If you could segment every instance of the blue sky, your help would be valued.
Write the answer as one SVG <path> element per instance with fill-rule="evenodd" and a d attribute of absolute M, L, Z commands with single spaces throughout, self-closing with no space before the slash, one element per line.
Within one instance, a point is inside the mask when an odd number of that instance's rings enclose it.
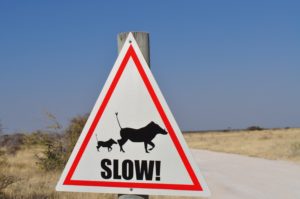
<path fill-rule="evenodd" d="M 65 127 L 73 116 L 87 113 L 91 110 L 117 56 L 117 44 L 116 37 L 119 32 L 136 31 L 145 31 L 150 33 L 151 57 L 151 65 L 153 73 L 178 123 L 182 130 L 198 130 L 236 128 L 244 128 L 253 125 L 271 128 L 276 127 L 300 127 L 300 9 L 300 1 L 143 1 L 70 1 L 0 1 L 0 119 L 7 132 L 31 131 L 44 128 L 49 124 L 45 112 L 52 112 Z"/>

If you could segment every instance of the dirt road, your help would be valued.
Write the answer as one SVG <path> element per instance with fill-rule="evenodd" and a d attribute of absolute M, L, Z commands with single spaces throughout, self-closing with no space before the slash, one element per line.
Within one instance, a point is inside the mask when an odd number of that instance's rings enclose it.
<path fill-rule="evenodd" d="M 294 163 L 282 161 L 270 160 L 239 155 L 222 153 L 200 150 L 192 150 L 192 153 L 207 181 L 209 187 L 212 193 L 211 199 L 289 199 L 300 199 L 300 165 Z"/>

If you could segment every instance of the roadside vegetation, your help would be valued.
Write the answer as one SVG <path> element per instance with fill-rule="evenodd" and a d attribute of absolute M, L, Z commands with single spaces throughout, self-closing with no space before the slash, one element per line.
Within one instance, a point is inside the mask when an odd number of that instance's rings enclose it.
<path fill-rule="evenodd" d="M 116 194 L 100 194 L 78 193 L 56 192 L 55 187 L 59 177 L 63 169 L 87 119 L 87 115 L 74 117 L 70 122 L 67 128 L 63 129 L 54 116 L 50 114 L 48 116 L 52 124 L 45 130 L 40 130 L 32 133 L 5 135 L 4 129 L 0 126 L 0 198 L 15 199 L 26 199 L 55 198 L 59 199 L 64 198 L 89 198 L 94 199 L 99 198 L 116 198 Z M 235 131 L 228 129 L 218 132 L 192 132 L 184 133 L 184 136 L 190 148 L 201 149 L 240 154 L 270 159 L 285 160 L 300 163 L 300 129 L 295 128 L 277 129 L 264 129 L 257 126 L 252 126 L 245 130 Z M 157 198 L 171 198 L 169 197 L 163 197 L 153 196 L 152 199 Z"/>
<path fill-rule="evenodd" d="M 72 119 L 68 127 L 64 130 L 62 130 L 59 124 L 55 122 L 55 118 L 51 115 L 50 117 L 53 124 L 46 130 L 22 134 L 0 135 L 0 199 L 31 199 L 66 198 L 79 199 L 83 198 L 96 199 L 108 199 L 116 197 L 112 194 L 71 193 L 63 192 L 56 192 L 55 187 L 59 177 L 69 156 L 86 121 L 88 115 L 82 116 L 78 116 Z"/>
<path fill-rule="evenodd" d="M 251 128 L 246 130 L 242 130 L 225 132 L 198 132 L 186 133 L 184 136 L 190 148 L 200 149 L 204 149 L 214 151 L 238 154 L 269 159 L 276 160 L 284 160 L 291 161 L 296 163 L 300 163 L 300 128 L 271 129 Z"/>

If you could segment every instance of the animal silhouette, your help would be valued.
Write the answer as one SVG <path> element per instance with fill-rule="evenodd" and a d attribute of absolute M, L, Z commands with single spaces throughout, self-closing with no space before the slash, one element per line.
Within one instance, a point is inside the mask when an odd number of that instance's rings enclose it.
<path fill-rule="evenodd" d="M 145 153 L 149 153 L 155 146 L 155 145 L 152 141 L 157 134 L 161 134 L 166 135 L 168 132 L 160 127 L 159 125 L 152 121 L 147 125 L 146 126 L 139 129 L 129 128 L 122 128 L 119 121 L 118 117 L 118 113 L 115 113 L 120 129 L 120 133 L 121 139 L 117 140 L 120 147 L 120 152 L 125 152 L 123 148 L 123 145 L 129 140 L 133 142 L 144 142 Z M 152 148 L 148 149 L 148 145 L 152 146 L 150 147 Z"/>
<path fill-rule="evenodd" d="M 99 141 L 97 135 L 96 134 L 97 145 L 96 147 L 97 149 L 98 152 L 100 147 L 106 147 L 108 150 L 109 153 L 112 149 L 112 145 L 114 144 L 118 144 L 117 143 L 115 140 L 111 139 L 110 139 L 107 141 Z"/>

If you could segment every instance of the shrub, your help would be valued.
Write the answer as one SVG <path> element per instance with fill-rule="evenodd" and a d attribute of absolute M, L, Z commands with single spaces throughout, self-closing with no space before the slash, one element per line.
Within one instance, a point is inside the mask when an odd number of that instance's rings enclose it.
<path fill-rule="evenodd" d="M 87 114 L 83 116 L 78 116 L 73 118 L 70 123 L 70 124 L 66 130 L 65 132 L 65 136 L 67 147 L 66 145 L 68 156 L 71 153 L 78 139 L 87 120 L 88 116 Z"/>
<path fill-rule="evenodd" d="M 2 150 L 0 150 L 0 168 L 2 168 L 6 166 L 7 166 L 7 159 L 5 155 L 5 152 Z"/>
<path fill-rule="evenodd" d="M 64 149 L 61 141 L 59 140 L 51 140 L 46 143 L 47 149 L 40 154 L 36 154 L 36 158 L 39 160 L 36 163 L 39 167 L 46 171 L 48 171 L 60 169 L 64 166 L 66 162 L 65 153 L 65 149 Z"/>
<path fill-rule="evenodd" d="M 5 147 L 6 147 L 8 155 L 9 154 L 15 155 L 17 151 L 21 149 L 21 146 L 24 142 L 24 134 L 17 133 L 19 134 L 5 135 L 1 136 L 0 139 L 0 146 Z"/>
<path fill-rule="evenodd" d="M 46 140 L 48 139 L 48 137 L 47 133 L 46 133 L 42 131 L 38 130 L 29 134 L 26 134 L 24 138 L 24 144 L 25 146 L 40 145 L 44 145 Z"/>
<path fill-rule="evenodd" d="M 45 111 L 46 116 L 51 123 L 51 124 L 47 126 L 47 129 L 50 129 L 56 131 L 54 132 L 58 132 L 61 128 L 62 130 L 62 126 L 58 121 L 56 117 L 56 116 L 51 113 L 46 111 L 46 113 Z"/>
<path fill-rule="evenodd" d="M 63 135 L 56 133 L 51 133 L 45 134 L 48 136 L 43 135 L 43 140 L 45 147 L 46 145 L 46 150 L 41 153 L 36 155 L 37 161 L 36 163 L 44 170 L 48 171 L 55 170 L 63 168 L 67 161 L 74 147 L 83 128 L 86 122 L 88 116 L 87 115 L 83 116 L 78 116 L 73 118 L 70 123 L 68 127 Z"/>
<path fill-rule="evenodd" d="M 249 127 L 245 130 L 254 131 L 258 131 L 263 130 L 263 128 L 259 126 L 251 126 Z"/>
<path fill-rule="evenodd" d="M 8 165 L 7 161 L 7 158 L 4 151 L 2 150 L 0 150 L 0 198 L 2 194 L 4 189 L 18 180 L 16 177 L 12 176 L 6 174 L 4 169 L 10 166 Z"/>
<path fill-rule="evenodd" d="M 224 132 L 228 132 L 232 131 L 231 127 L 226 128 L 228 129 L 221 130 Z"/>

